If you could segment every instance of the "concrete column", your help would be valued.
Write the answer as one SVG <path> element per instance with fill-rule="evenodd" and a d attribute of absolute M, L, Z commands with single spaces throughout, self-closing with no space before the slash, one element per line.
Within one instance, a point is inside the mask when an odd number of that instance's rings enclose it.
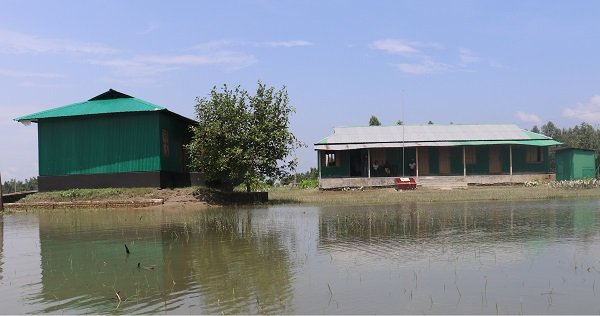
<path fill-rule="evenodd" d="M 419 157 L 418 152 L 419 154 L 418 148 L 420 147 L 415 147 L 416 153 L 416 172 L 415 174 L 418 180 L 419 174 Z"/>
<path fill-rule="evenodd" d="M 368 149 L 368 160 L 367 158 L 368 162 L 368 178 L 371 178 L 371 170 L 370 172 L 371 166 L 371 160 L 370 149 Z"/>
<path fill-rule="evenodd" d="M 464 145 L 463 148 L 463 176 L 466 177 L 466 149 Z"/>
<path fill-rule="evenodd" d="M 1 174 L 0 172 L 0 211 L 3 211 L 4 210 L 3 199 L 2 195 L 3 195 L 2 189 L 2 185 Z M 1 245 L 0 245 L 1 248 L 3 246 Z"/>
<path fill-rule="evenodd" d="M 513 174 L 513 167 L 512 150 L 512 145 L 509 145 L 509 155 L 510 158 L 509 162 L 510 160 L 509 166 L 510 164 L 509 170 L 511 178 Z"/>
<path fill-rule="evenodd" d="M 321 173 L 322 169 L 321 164 L 321 158 L 322 152 L 318 150 L 317 151 L 317 156 L 318 164 L 317 162 L 318 172 L 318 178 L 319 186 L 320 188 L 321 180 Z"/>

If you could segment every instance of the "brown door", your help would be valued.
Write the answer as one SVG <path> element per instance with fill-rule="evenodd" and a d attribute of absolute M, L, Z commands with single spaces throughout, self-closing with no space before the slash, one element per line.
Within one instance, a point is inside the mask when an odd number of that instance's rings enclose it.
<path fill-rule="evenodd" d="M 446 175 L 450 174 L 450 152 L 448 147 L 439 147 L 439 174 L 442 175 Z"/>
<path fill-rule="evenodd" d="M 492 174 L 497 174 L 501 173 L 502 169 L 502 166 L 500 152 L 499 147 L 495 146 L 491 147 L 490 146 L 489 155 L 489 172 Z"/>
<path fill-rule="evenodd" d="M 429 161 L 428 148 L 426 147 L 420 147 L 416 150 L 418 150 L 418 160 L 417 164 L 418 172 L 419 176 L 424 176 L 429 175 Z"/>

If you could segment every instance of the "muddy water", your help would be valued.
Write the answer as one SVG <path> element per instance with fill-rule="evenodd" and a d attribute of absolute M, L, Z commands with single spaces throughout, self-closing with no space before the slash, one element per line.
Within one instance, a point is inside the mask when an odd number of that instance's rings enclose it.
<path fill-rule="evenodd" d="M 333 207 L 277 206 L 258 208 L 227 208 L 211 210 L 58 210 L 3 215 L 0 224 L 0 314 L 40 313 L 207 314 L 390 314 L 579 314 L 600 313 L 600 200 L 497 203 L 410 204 L 405 205 Z M 125 243 L 131 252 L 126 254 Z"/>

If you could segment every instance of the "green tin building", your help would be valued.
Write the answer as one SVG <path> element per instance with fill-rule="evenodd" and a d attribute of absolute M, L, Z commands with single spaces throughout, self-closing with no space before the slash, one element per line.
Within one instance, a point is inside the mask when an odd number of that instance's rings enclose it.
<path fill-rule="evenodd" d="M 576 180 L 584 178 L 595 178 L 596 174 L 596 154 L 594 150 L 574 148 L 565 148 L 556 150 L 555 154 L 556 166 L 556 181 L 567 180 Z"/>
<path fill-rule="evenodd" d="M 394 178 L 413 176 L 419 183 L 453 180 L 460 183 L 472 184 L 518 183 L 536 179 L 548 179 L 555 176 L 550 172 L 548 156 L 550 146 L 561 144 L 549 137 L 528 131 L 511 124 L 492 124 L 470 125 L 450 124 L 452 125 L 412 125 L 353 127 L 336 127 L 334 133 L 314 144 L 317 155 L 321 188 L 389 186 L 394 184 Z"/>
<path fill-rule="evenodd" d="M 74 188 L 130 187 L 166 187 L 185 186 L 201 181 L 199 174 L 188 172 L 186 159 L 185 146 L 191 138 L 190 127 L 195 121 L 172 112 L 162 107 L 111 89 L 89 100 L 60 107 L 16 118 L 16 121 L 27 124 L 31 122 L 38 123 L 39 169 L 38 187 L 40 191 L 47 191 Z"/>

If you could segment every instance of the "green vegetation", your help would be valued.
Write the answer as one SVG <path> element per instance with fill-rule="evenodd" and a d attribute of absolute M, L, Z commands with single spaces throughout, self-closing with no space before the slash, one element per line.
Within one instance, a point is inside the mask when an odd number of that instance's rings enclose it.
<path fill-rule="evenodd" d="M 470 187 L 466 189 L 443 190 L 420 188 L 413 191 L 397 191 L 392 188 L 366 189 L 349 189 L 333 191 L 325 191 L 312 188 L 317 184 L 316 179 L 308 177 L 299 181 L 297 187 L 282 186 L 278 187 L 264 185 L 260 190 L 268 191 L 269 203 L 278 204 L 290 203 L 295 204 L 324 205 L 379 205 L 384 204 L 426 202 L 508 201 L 536 200 L 545 199 L 575 199 L 600 198 L 600 181 L 592 179 L 543 183 L 533 182 L 524 185 L 506 186 L 492 186 Z M 132 188 L 78 189 L 61 191 L 37 193 L 26 197 L 18 202 L 59 202 L 82 201 L 105 201 L 151 199 L 162 199 L 173 202 L 198 200 L 198 194 L 207 192 L 208 188 L 198 187 L 176 189 Z"/>
<path fill-rule="evenodd" d="M 572 128 L 566 128 L 560 129 L 555 126 L 553 122 L 550 121 L 540 127 L 541 129 L 534 125 L 531 131 L 536 132 L 550 137 L 557 141 L 561 142 L 565 145 L 562 147 L 569 147 L 593 150 L 596 152 L 596 158 L 597 164 L 600 163 L 600 129 L 595 128 L 591 125 L 584 122 Z M 550 166 L 551 170 L 555 170 L 555 160 L 554 152 L 555 148 L 551 148 L 549 153 L 550 157 Z"/>
<path fill-rule="evenodd" d="M 282 179 L 280 183 L 285 186 L 294 185 L 294 184 L 299 186 L 302 188 L 318 188 L 318 168 L 312 168 L 308 171 L 303 173 L 297 173 L 293 175 L 290 175 Z"/>
<path fill-rule="evenodd" d="M 43 192 L 30 195 L 18 201 L 21 202 L 58 202 L 81 201 L 95 201 L 118 200 L 124 200 L 144 198 L 144 199 L 163 198 L 168 195 L 172 195 L 175 190 L 159 190 L 152 188 L 108 188 L 104 189 L 74 189 L 61 191 Z M 187 188 L 185 189 L 177 189 L 182 194 L 191 194 L 194 188 Z"/>
<path fill-rule="evenodd" d="M 15 192 L 28 191 L 32 191 L 37 190 L 38 186 L 37 177 L 32 177 L 23 181 L 18 181 L 15 179 L 11 179 L 2 183 L 2 190 L 4 194 Z"/>
<path fill-rule="evenodd" d="M 371 115 L 370 119 L 369 120 L 369 126 L 381 126 L 381 122 L 379 120 L 375 115 Z"/>
<path fill-rule="evenodd" d="M 297 165 L 296 159 L 291 158 L 294 150 L 302 145 L 289 130 L 289 116 L 296 110 L 289 105 L 289 99 L 285 87 L 277 91 L 272 87 L 267 87 L 259 81 L 256 94 L 252 96 L 238 86 L 232 91 L 225 84 L 221 92 L 214 86 L 209 98 L 197 98 L 196 110 L 198 125 L 192 127 L 193 137 L 188 147 L 191 157 L 191 168 L 205 173 L 208 185 L 232 192 L 234 187 L 243 184 L 248 192 L 260 182 L 273 182 L 287 176 Z"/>
<path fill-rule="evenodd" d="M 466 189 L 442 190 L 420 188 L 413 191 L 397 191 L 392 188 L 361 190 L 322 191 L 315 189 L 276 188 L 269 192 L 269 201 L 273 203 L 298 203 L 318 205 L 370 205 L 417 202 L 448 202 L 471 201 L 509 201 L 551 199 L 587 198 L 600 198 L 600 188 L 580 189 L 554 188 L 547 185 L 528 187 L 521 185 L 515 186 L 470 187 Z"/>

